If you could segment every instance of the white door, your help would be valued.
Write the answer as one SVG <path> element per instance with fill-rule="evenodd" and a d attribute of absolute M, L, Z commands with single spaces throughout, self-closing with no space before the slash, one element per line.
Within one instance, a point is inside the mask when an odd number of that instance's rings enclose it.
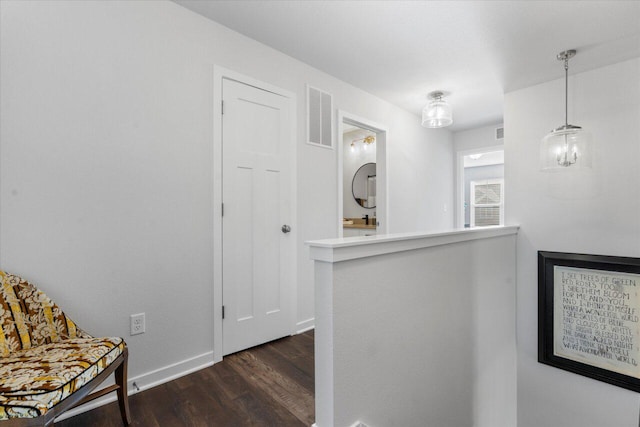
<path fill-rule="evenodd" d="M 222 132 L 223 189 L 222 193 L 224 210 L 222 221 L 223 269 L 223 354 L 225 355 L 292 334 L 293 293 L 289 262 L 293 248 L 292 236 L 284 231 L 291 224 L 289 151 L 291 147 L 290 121 L 293 108 L 290 99 L 265 90 L 224 78 L 222 91 L 223 101 Z"/>

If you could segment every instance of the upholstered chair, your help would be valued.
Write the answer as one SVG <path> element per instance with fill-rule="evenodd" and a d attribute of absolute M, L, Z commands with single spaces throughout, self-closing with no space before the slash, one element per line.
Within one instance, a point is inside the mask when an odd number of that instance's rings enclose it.
<path fill-rule="evenodd" d="M 117 337 L 95 338 L 83 331 L 55 304 L 45 294 L 30 283 L 17 276 L 0 271 L 0 381 L 0 427 L 27 426 L 52 426 L 56 417 L 69 409 L 116 390 L 123 422 L 126 426 L 130 424 L 127 390 L 127 366 L 128 350 L 123 339 Z M 115 384 L 92 393 L 110 374 L 115 372 Z"/>

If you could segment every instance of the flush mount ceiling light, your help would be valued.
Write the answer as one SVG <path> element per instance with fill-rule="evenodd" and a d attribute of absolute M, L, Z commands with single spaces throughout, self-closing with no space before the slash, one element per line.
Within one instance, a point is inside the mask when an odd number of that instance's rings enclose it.
<path fill-rule="evenodd" d="M 592 147 L 590 135 L 579 126 L 568 124 L 568 60 L 576 55 L 576 50 L 569 50 L 558 53 L 557 59 L 564 61 L 565 77 L 565 124 L 553 130 L 542 139 L 540 147 L 540 166 L 542 171 L 552 171 L 565 170 L 570 166 L 591 168 L 592 164 Z"/>
<path fill-rule="evenodd" d="M 430 128 L 439 128 L 448 126 L 453 123 L 451 106 L 447 102 L 442 99 L 445 94 L 441 91 L 435 91 L 428 94 L 428 97 L 430 101 L 422 110 L 422 126 Z"/>

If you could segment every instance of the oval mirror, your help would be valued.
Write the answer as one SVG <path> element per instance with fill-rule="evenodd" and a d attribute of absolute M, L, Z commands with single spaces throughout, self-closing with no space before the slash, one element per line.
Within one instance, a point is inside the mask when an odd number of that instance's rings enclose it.
<path fill-rule="evenodd" d="M 376 208 L 376 163 L 366 163 L 359 168 L 354 175 L 352 183 L 352 193 L 355 200 L 360 206 L 369 209 Z"/>

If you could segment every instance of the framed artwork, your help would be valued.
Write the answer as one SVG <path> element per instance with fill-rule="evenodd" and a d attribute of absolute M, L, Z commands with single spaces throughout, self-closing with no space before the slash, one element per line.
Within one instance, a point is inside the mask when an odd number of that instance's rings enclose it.
<path fill-rule="evenodd" d="M 538 256 L 538 362 L 635 391 L 640 391 L 640 258 L 550 252 L 539 251 Z"/>

